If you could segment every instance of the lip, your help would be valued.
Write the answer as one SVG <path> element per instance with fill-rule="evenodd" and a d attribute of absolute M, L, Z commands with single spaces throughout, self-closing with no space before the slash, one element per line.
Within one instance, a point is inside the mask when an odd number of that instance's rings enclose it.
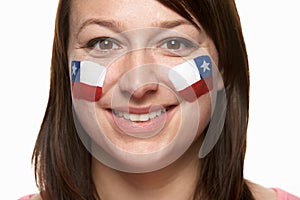
<path fill-rule="evenodd" d="M 118 129 L 120 133 L 137 138 L 149 138 L 159 134 L 164 127 L 167 124 L 171 117 L 176 107 L 177 106 L 173 106 L 153 105 L 155 106 L 140 107 L 142 108 L 132 107 L 127 108 L 123 107 L 115 107 L 114 110 L 117 110 L 121 112 L 127 112 L 131 114 L 144 114 L 149 113 L 153 111 L 159 110 L 163 108 L 166 108 L 166 112 L 161 114 L 161 115 L 147 121 L 143 122 L 136 122 L 124 119 L 124 118 L 117 117 L 117 116 L 113 114 L 112 109 L 107 109 L 107 114 L 108 112 L 109 117 L 113 122 L 114 126 Z"/>
<path fill-rule="evenodd" d="M 140 107 L 115 107 L 108 109 L 111 110 L 116 110 L 122 112 L 126 112 L 130 114 L 145 114 L 149 113 L 153 111 L 159 110 L 163 108 L 166 108 L 167 110 L 175 106 L 173 105 L 168 105 L 170 106 L 162 105 L 150 105 L 152 106 Z"/>

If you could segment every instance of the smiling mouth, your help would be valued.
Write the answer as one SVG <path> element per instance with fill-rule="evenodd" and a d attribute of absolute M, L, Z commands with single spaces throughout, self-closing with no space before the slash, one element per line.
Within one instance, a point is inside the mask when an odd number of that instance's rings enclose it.
<path fill-rule="evenodd" d="M 168 109 L 166 108 L 162 108 L 157 110 L 149 112 L 150 113 L 136 114 L 125 112 L 120 111 L 112 109 L 112 112 L 116 117 L 121 118 L 134 122 L 145 122 L 158 117 L 167 112 Z"/>
<path fill-rule="evenodd" d="M 159 134 L 164 127 L 169 117 L 176 106 L 177 105 L 162 106 L 164 105 L 155 105 L 148 107 L 117 107 L 109 109 L 112 116 L 115 124 L 122 132 L 124 134 L 138 138 L 149 138 Z"/>

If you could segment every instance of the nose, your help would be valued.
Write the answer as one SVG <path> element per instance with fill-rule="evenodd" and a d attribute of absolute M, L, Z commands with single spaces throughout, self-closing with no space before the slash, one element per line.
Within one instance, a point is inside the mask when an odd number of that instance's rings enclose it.
<path fill-rule="evenodd" d="M 158 81 L 155 70 L 152 57 L 150 53 L 145 50 L 139 50 L 126 55 L 123 63 L 125 71 L 120 80 L 119 81 L 119 87 L 122 92 L 129 94 L 131 98 L 135 98 L 139 99 L 143 98 L 147 95 L 156 92 L 158 89 Z"/>

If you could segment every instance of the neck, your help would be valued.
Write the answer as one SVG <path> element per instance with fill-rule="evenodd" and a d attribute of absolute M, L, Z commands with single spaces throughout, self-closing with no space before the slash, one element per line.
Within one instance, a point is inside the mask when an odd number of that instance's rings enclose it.
<path fill-rule="evenodd" d="M 106 166 L 97 160 L 93 158 L 92 163 L 92 173 L 96 188 L 97 191 L 102 200 L 112 200 L 125 199 L 138 200 L 142 199 L 149 200 L 155 199 L 166 200 L 172 199 L 185 200 L 193 199 L 194 191 L 197 185 L 199 170 L 199 161 L 198 156 L 199 146 L 198 142 L 191 146 L 191 148 L 179 159 L 170 165 L 162 169 L 153 172 L 145 173 L 128 173 L 117 171 Z"/>

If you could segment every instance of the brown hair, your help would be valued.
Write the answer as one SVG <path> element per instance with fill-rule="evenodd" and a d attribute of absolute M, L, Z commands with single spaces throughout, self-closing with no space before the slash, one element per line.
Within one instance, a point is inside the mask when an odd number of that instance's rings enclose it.
<path fill-rule="evenodd" d="M 249 100 L 249 83 L 248 60 L 240 23 L 234 0 L 158 0 L 162 3 L 196 25 L 194 18 L 198 21 L 213 41 L 217 49 L 219 57 L 219 68 L 222 72 L 227 99 L 227 108 L 224 128 L 218 142 L 210 153 L 205 157 L 201 159 L 200 176 L 194 196 L 194 199 L 222 200 L 226 199 L 235 200 L 243 199 L 248 200 L 254 199 L 243 177 L 243 167 L 246 148 L 246 136 L 248 120 Z M 60 0 L 57 12 L 52 56 L 50 92 L 47 108 L 35 146 L 33 156 L 37 182 L 43 199 L 48 200 L 57 199 L 72 200 L 99 199 L 91 175 L 91 156 L 82 143 L 77 133 L 74 123 L 75 118 L 72 113 L 72 104 L 71 100 L 67 53 L 69 33 L 70 0 Z"/>

